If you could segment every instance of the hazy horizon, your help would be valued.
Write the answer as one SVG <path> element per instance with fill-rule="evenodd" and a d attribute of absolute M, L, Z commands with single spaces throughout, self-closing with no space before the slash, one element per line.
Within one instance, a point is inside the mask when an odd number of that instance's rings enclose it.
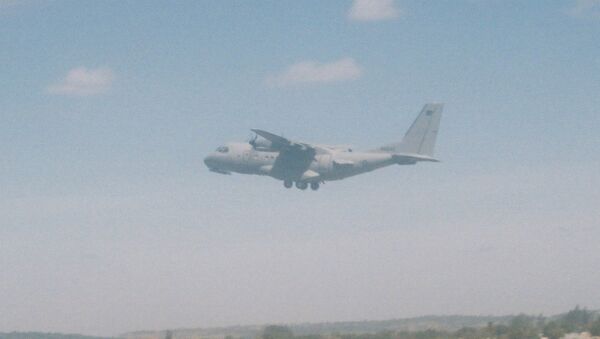
<path fill-rule="evenodd" d="M 136 330 L 257 324 L 405 318 L 429 314 L 497 315 L 519 313 L 555 315 L 578 305 L 599 310 L 600 262 L 597 241 L 600 237 L 600 113 L 600 2 L 594 0 L 532 1 L 463 0 L 459 1 L 203 1 L 161 2 L 0 0 L 0 199 L 0 332 L 33 331 L 113 335 Z M 270 177 L 211 174 L 202 163 L 204 156 L 226 142 L 248 140 L 251 128 L 262 128 L 300 141 L 350 145 L 363 150 L 400 140 L 425 102 L 445 102 L 435 156 L 443 162 L 389 168 L 321 186 L 319 192 L 288 190 Z"/>

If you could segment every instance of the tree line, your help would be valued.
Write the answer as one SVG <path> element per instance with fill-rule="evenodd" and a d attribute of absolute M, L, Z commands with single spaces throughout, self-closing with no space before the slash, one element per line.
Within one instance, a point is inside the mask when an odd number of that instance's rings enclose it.
<path fill-rule="evenodd" d="M 354 334 L 340 333 L 308 335 L 295 335 L 289 327 L 283 326 L 266 326 L 260 335 L 260 339 L 443 339 L 481 339 L 485 338 L 508 339 L 537 339 L 543 336 L 552 339 L 559 339 L 568 333 L 590 332 L 594 336 L 600 336 L 600 318 L 596 313 L 577 307 L 564 314 L 555 317 L 533 316 L 523 314 L 515 316 L 506 324 L 496 324 L 489 322 L 486 326 L 478 328 L 472 327 L 464 327 L 455 331 L 451 331 L 435 329 L 429 329 L 417 331 L 383 331 L 375 333 L 358 333 Z"/>

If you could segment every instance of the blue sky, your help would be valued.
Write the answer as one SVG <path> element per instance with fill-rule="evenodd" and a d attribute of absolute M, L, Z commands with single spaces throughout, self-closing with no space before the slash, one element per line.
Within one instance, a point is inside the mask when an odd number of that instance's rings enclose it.
<path fill-rule="evenodd" d="M 434 314 L 556 313 L 577 305 L 600 308 L 593 291 L 600 283 L 600 259 L 594 240 L 599 238 L 600 103 L 600 2 L 596 0 L 534 1 L 229 1 L 161 2 L 107 1 L 103 2 L 0 0 L 0 272 L 0 331 L 31 330 L 115 334 L 130 330 L 260 323 L 378 319 Z M 446 106 L 436 152 L 442 163 L 384 170 L 340 182 L 329 183 L 316 193 L 284 190 L 281 184 L 265 177 L 221 176 L 206 171 L 201 159 L 221 143 L 249 138 L 249 128 L 263 128 L 300 140 L 371 147 L 399 140 L 425 101 L 445 102 Z"/>

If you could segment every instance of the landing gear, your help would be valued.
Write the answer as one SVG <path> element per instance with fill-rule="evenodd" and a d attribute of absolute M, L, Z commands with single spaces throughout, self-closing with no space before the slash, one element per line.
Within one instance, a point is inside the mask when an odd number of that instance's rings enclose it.
<path fill-rule="evenodd" d="M 295 182 L 291 180 L 284 180 L 283 183 L 284 187 L 289 189 L 290 188 L 295 184 L 296 187 L 301 190 L 306 190 L 309 186 L 310 185 L 311 190 L 315 191 L 319 189 L 321 183 L 317 182 L 311 182 L 297 181 Z"/>
<path fill-rule="evenodd" d="M 296 182 L 296 187 L 299 189 L 303 190 L 307 189 L 308 185 L 306 182 Z"/>

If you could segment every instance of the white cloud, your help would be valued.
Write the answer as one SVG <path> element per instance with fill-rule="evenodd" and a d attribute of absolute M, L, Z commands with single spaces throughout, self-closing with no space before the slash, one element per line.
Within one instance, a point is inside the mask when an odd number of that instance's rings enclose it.
<path fill-rule="evenodd" d="M 70 95 L 84 96 L 100 94 L 107 91 L 110 87 L 115 77 L 111 69 L 107 68 L 88 69 L 88 68 L 82 66 L 70 70 L 67 74 L 65 78 L 54 84 L 48 87 L 48 92 L 53 94 Z"/>
<path fill-rule="evenodd" d="M 585 16 L 596 17 L 600 17 L 600 0 L 575 0 L 574 5 L 568 10 L 568 14 L 575 16 L 581 17 Z"/>
<path fill-rule="evenodd" d="M 271 85 L 282 86 L 306 83 L 326 83 L 353 80 L 361 76 L 362 70 L 353 58 L 347 57 L 336 61 L 328 63 L 323 63 L 312 61 L 304 61 L 296 63 L 290 66 L 280 74 L 274 75 L 267 77 L 267 83 Z"/>
<path fill-rule="evenodd" d="M 402 13 L 402 11 L 395 7 L 393 0 L 354 0 L 353 4 L 348 13 L 348 18 L 352 20 L 361 21 L 377 21 L 393 19 L 399 17 Z"/>

